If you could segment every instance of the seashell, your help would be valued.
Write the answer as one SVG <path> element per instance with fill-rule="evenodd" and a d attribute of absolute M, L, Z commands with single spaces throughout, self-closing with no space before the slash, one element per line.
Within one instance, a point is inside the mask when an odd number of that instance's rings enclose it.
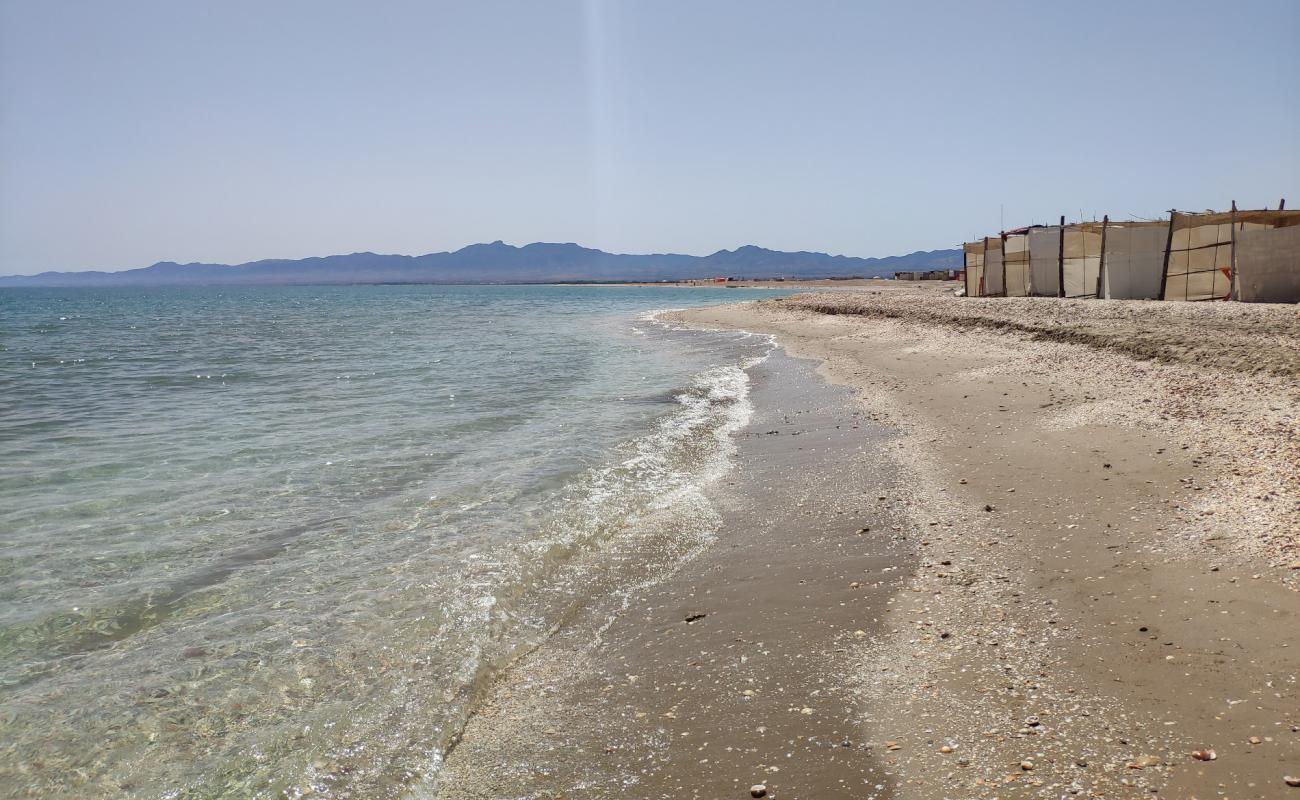
<path fill-rule="evenodd" d="M 1196 750 L 1191 753 L 1191 756 L 1195 759 L 1202 761 L 1212 761 L 1217 759 L 1217 754 L 1212 750 Z"/>

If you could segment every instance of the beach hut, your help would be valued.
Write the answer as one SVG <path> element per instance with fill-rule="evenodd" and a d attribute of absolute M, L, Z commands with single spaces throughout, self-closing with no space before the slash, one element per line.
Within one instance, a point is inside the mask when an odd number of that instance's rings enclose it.
<path fill-rule="evenodd" d="M 1010 297 L 1021 297 L 1029 295 L 1031 278 L 1030 271 L 1029 233 L 1032 228 L 1026 227 L 1002 233 L 1003 257 L 1004 295 Z"/>
<path fill-rule="evenodd" d="M 984 245 L 982 241 L 963 243 L 965 271 L 965 281 L 966 297 L 983 296 L 984 262 Z"/>
<path fill-rule="evenodd" d="M 1105 220 L 1104 225 L 1104 244 L 1101 263 L 1102 297 L 1108 299 L 1158 299 L 1161 295 L 1161 277 L 1169 228 L 1168 221 L 1142 222 L 1112 222 Z"/>
<path fill-rule="evenodd" d="M 1287 241 L 1294 241 L 1295 234 L 1285 230 L 1298 224 L 1295 211 L 1273 210 L 1237 210 L 1234 203 L 1231 211 L 1198 213 L 1172 212 L 1165 253 L 1161 292 L 1162 299 L 1193 301 L 1239 299 L 1255 302 L 1287 302 L 1279 299 L 1291 295 L 1288 287 L 1294 280 L 1296 250 L 1287 248 Z M 1240 281 L 1241 271 L 1251 276 L 1243 293 Z"/>
<path fill-rule="evenodd" d="M 1064 218 L 1061 219 L 1062 225 L 1052 226 L 1038 226 L 1030 228 L 1028 232 L 1029 270 L 1029 292 L 1030 296 L 1051 297 L 1060 297 L 1062 256 L 1061 243 Z"/>
<path fill-rule="evenodd" d="M 1072 298 L 1096 298 L 1098 293 L 1101 260 L 1103 223 L 1084 222 L 1063 226 L 1060 250 L 1060 275 L 1064 290 L 1062 296 Z"/>
<path fill-rule="evenodd" d="M 1005 296 L 1005 283 L 1004 278 L 1002 241 L 1001 236 L 984 238 L 984 288 L 983 295 L 988 296 Z"/>

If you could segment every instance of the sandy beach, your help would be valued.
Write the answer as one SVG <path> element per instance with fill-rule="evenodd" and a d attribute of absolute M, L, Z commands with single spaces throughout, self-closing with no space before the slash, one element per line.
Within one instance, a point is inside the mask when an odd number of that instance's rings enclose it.
<path fill-rule="evenodd" d="M 938 284 L 810 294 L 674 314 L 680 324 L 772 334 L 783 350 L 754 371 L 756 417 L 741 437 L 737 467 L 714 493 L 726 519 L 716 541 L 672 573 L 587 608 L 503 677 L 446 762 L 443 797 L 748 797 L 752 788 L 774 797 L 1080 797 L 1278 798 L 1300 796 L 1285 780 L 1300 774 L 1300 507 L 1300 407 L 1297 386 L 1300 322 L 1293 306 L 956 298 Z"/>

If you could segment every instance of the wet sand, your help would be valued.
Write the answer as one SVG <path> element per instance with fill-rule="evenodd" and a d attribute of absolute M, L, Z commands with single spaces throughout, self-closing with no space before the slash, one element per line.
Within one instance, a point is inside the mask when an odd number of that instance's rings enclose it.
<path fill-rule="evenodd" d="M 865 736 L 845 677 L 853 670 L 853 644 L 878 634 L 887 600 L 911 571 L 917 542 L 902 529 L 891 488 L 893 470 L 883 451 L 885 429 L 868 422 L 849 391 L 823 383 L 809 363 L 777 353 L 752 371 L 755 416 L 738 441 L 737 467 L 710 492 L 724 519 L 716 543 L 665 581 L 633 593 L 615 607 L 597 602 L 511 671 L 472 721 L 447 762 L 440 797 L 748 797 L 751 785 L 764 784 L 772 797 L 886 797 L 893 782 L 886 745 Z"/>
<path fill-rule="evenodd" d="M 1300 798 L 1283 779 L 1300 775 L 1300 561 L 1296 538 L 1300 513 L 1300 401 L 1287 343 L 1300 337 L 1295 308 L 1197 304 L 1074 303 L 1052 300 L 966 300 L 901 285 L 888 291 L 818 294 L 680 313 L 679 321 L 773 334 L 793 360 L 775 356 L 755 375 L 755 418 L 741 443 L 738 466 L 715 492 L 726 521 L 717 542 L 666 581 L 630 596 L 625 608 L 593 605 L 503 679 L 447 762 L 444 797 L 747 797 L 750 784 L 764 784 L 770 796 L 944 798 L 1074 797 Z M 1207 342 L 1184 345 L 1186 331 L 1204 332 Z"/>

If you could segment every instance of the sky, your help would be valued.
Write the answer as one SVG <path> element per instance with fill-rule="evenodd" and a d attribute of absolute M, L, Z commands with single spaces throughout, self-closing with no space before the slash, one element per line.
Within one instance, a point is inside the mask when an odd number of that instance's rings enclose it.
<path fill-rule="evenodd" d="M 1171 208 L 1275 207 L 1281 196 L 1300 208 L 1300 2 L 803 2 L 692 0 L 461 2 L 226 0 L 221 2 L 0 0 L 0 274 L 27 274 L 50 269 L 123 269 L 165 260 L 227 263 L 362 251 L 421 254 L 492 240 L 574 242 L 615 252 L 708 253 L 745 244 L 869 257 L 945 248 L 1007 227 L 1067 219 L 1154 217 Z"/>

